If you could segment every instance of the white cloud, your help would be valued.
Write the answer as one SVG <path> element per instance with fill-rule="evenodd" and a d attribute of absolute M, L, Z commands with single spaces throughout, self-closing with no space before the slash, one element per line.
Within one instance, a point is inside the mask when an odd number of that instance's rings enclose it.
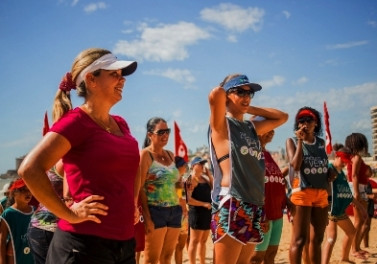
<path fill-rule="evenodd" d="M 344 43 L 337 44 L 331 45 L 327 45 L 326 49 L 341 49 L 354 48 L 352 47 L 367 45 L 369 42 L 366 40 L 362 40 L 364 41 L 356 41 Z"/>
<path fill-rule="evenodd" d="M 373 27 L 377 27 L 377 22 L 376 21 L 372 21 L 370 20 L 366 23 L 369 25 Z"/>
<path fill-rule="evenodd" d="M 99 9 L 106 9 L 107 7 L 106 3 L 102 2 L 96 2 L 98 3 L 93 3 L 89 4 L 84 7 L 84 11 L 87 13 L 91 13 L 97 11 Z"/>
<path fill-rule="evenodd" d="M 71 6 L 76 6 L 79 1 L 80 0 L 73 0 L 71 4 Z"/>
<path fill-rule="evenodd" d="M 329 59 L 325 61 L 324 64 L 325 65 L 335 66 L 339 65 L 338 60 L 336 59 Z"/>
<path fill-rule="evenodd" d="M 304 84 L 308 82 L 308 78 L 304 76 L 294 81 L 293 82 L 294 85 L 300 85 Z"/>
<path fill-rule="evenodd" d="M 213 8 L 207 8 L 203 9 L 200 13 L 202 19 L 206 21 L 218 24 L 224 27 L 228 30 L 235 32 L 242 32 L 251 29 L 256 32 L 260 30 L 265 12 L 263 9 L 250 7 L 246 8 L 234 4 L 228 3 L 223 3 Z"/>
<path fill-rule="evenodd" d="M 291 15 L 291 13 L 285 10 L 281 12 L 283 13 L 283 15 L 287 18 L 285 19 L 289 19 Z"/>
<path fill-rule="evenodd" d="M 115 45 L 114 53 L 121 54 L 136 58 L 140 60 L 144 59 L 150 61 L 164 61 L 183 60 L 189 57 L 187 46 L 196 44 L 200 40 L 207 39 L 211 36 L 208 32 L 196 26 L 195 24 L 186 22 L 180 22 L 176 24 L 162 24 L 156 27 L 148 27 L 147 23 L 140 24 L 137 30 L 141 32 L 140 39 L 132 41 L 120 40 Z"/>
<path fill-rule="evenodd" d="M 267 80 L 259 82 L 264 89 L 276 86 L 280 86 L 280 85 L 284 84 L 285 80 L 285 78 L 281 76 L 276 75 L 274 76 L 273 76 L 272 80 Z"/>
<path fill-rule="evenodd" d="M 153 75 L 160 76 L 173 80 L 179 83 L 184 85 L 185 88 L 192 88 L 192 84 L 197 80 L 195 78 L 189 70 L 185 69 L 181 70 L 182 69 L 176 69 L 168 68 L 170 69 L 162 70 L 153 70 L 145 72 L 144 73 L 149 75 Z"/>
<path fill-rule="evenodd" d="M 352 124 L 352 127 L 355 131 L 366 130 L 371 128 L 371 121 L 370 116 L 369 118 L 363 119 L 356 121 L 355 120 Z"/>
<path fill-rule="evenodd" d="M 227 38 L 228 41 L 231 42 L 235 43 L 239 41 L 238 40 L 236 36 L 234 35 L 229 35 Z"/>

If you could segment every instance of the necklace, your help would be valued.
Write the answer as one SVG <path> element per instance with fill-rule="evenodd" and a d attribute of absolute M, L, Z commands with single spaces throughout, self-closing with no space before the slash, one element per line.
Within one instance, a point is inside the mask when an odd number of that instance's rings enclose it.
<path fill-rule="evenodd" d="M 165 162 L 166 159 L 165 154 L 163 149 L 162 152 L 163 150 L 163 154 L 160 154 L 151 150 L 149 151 L 154 154 L 155 154 L 156 158 L 164 162 Z"/>
<path fill-rule="evenodd" d="M 112 133 L 111 129 L 111 125 L 112 119 L 110 115 L 108 115 L 108 120 L 107 124 L 94 116 L 93 113 L 91 113 L 86 105 L 84 105 L 84 106 L 86 110 L 85 112 L 87 113 L 92 120 L 102 128 L 109 133 Z"/>
<path fill-rule="evenodd" d="M 93 116 L 91 116 L 92 118 L 98 125 L 109 133 L 111 133 L 111 117 L 109 117 L 108 123 L 107 125 L 103 122 Z"/>

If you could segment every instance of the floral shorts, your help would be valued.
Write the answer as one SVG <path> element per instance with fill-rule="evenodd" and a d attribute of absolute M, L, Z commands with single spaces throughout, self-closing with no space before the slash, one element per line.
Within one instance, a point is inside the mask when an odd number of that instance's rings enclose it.
<path fill-rule="evenodd" d="M 227 198 L 226 202 L 222 201 L 225 196 L 219 195 L 217 199 L 217 203 L 212 203 L 212 212 L 211 225 L 212 239 L 215 244 L 217 242 L 226 235 L 228 235 L 234 239 L 245 245 L 247 243 L 259 243 L 263 241 L 264 234 L 259 223 L 264 219 L 265 215 L 263 206 L 258 206 L 250 203 L 239 201 L 233 197 Z M 219 206 L 221 200 L 222 205 Z"/>

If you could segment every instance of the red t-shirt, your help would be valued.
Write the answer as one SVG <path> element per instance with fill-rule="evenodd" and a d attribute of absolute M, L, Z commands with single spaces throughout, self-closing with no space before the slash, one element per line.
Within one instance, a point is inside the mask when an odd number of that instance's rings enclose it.
<path fill-rule="evenodd" d="M 118 116 L 112 116 L 117 123 L 124 135 L 120 136 L 109 133 L 98 125 L 80 108 L 70 111 L 54 124 L 50 130 L 63 136 L 71 143 L 71 150 L 63 157 L 64 169 L 70 191 L 74 201 L 78 202 L 90 195 L 95 194 L 105 196 L 104 200 L 100 201 L 109 207 L 107 216 L 96 215 L 101 219 L 101 224 L 90 221 L 72 225 L 63 219 L 59 220 L 58 226 L 63 230 L 75 233 L 98 236 L 104 238 L 119 240 L 126 240 L 134 237 L 134 183 L 140 159 L 137 141 L 131 134 L 128 126 L 124 119 Z"/>
<path fill-rule="evenodd" d="M 366 174 L 367 168 L 367 166 L 361 158 L 361 163 L 359 169 L 358 176 L 359 184 L 363 184 L 364 185 L 368 184 L 368 178 Z M 351 182 L 352 182 L 352 162 L 351 162 L 347 164 L 347 171 L 348 181 Z"/>
<path fill-rule="evenodd" d="M 275 220 L 283 217 L 283 210 L 286 206 L 286 202 L 285 181 L 284 177 L 280 169 L 273 159 L 271 155 L 268 151 L 264 151 L 265 163 L 265 208 L 266 218 L 269 220 Z"/>

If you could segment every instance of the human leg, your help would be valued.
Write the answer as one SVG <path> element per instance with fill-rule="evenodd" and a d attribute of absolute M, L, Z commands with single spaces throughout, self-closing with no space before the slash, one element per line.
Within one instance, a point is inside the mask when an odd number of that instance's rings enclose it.
<path fill-rule="evenodd" d="M 366 221 L 365 226 L 364 235 L 363 237 L 364 247 L 367 248 L 369 247 L 369 234 L 371 226 L 371 217 L 369 216 Z"/>
<path fill-rule="evenodd" d="M 355 235 L 355 229 L 350 219 L 347 217 L 346 219 L 338 221 L 338 225 L 344 232 L 344 237 L 342 242 L 342 246 L 341 261 L 349 261 L 349 255 L 353 239 Z"/>
<path fill-rule="evenodd" d="M 311 219 L 310 238 L 309 251 L 310 259 L 312 264 L 320 264 L 321 262 L 321 244 L 322 244 L 325 231 L 327 223 L 328 223 L 328 210 L 327 206 L 322 208 L 320 207 L 312 207 Z"/>
<path fill-rule="evenodd" d="M 263 262 L 264 260 L 267 249 L 270 243 L 270 241 L 272 230 L 272 221 L 269 221 L 269 230 L 264 234 L 264 238 L 262 243 L 256 245 L 253 254 L 252 252 L 251 263 L 254 264 L 259 264 Z"/>
<path fill-rule="evenodd" d="M 177 243 L 180 230 L 180 228 L 177 228 L 167 227 L 167 231 L 163 241 L 163 245 L 160 257 L 160 264 L 169 264 L 171 263 L 171 259 L 173 255 L 176 244 Z"/>
<path fill-rule="evenodd" d="M 218 264 L 236 264 L 239 256 L 243 247 L 243 244 L 230 237 L 229 235 L 226 235 L 223 237 L 214 244 L 214 253 L 216 261 L 215 263 Z M 190 241 L 191 239 L 193 237 L 190 237 Z"/>
<path fill-rule="evenodd" d="M 274 264 L 276 255 L 277 253 L 281 237 L 283 224 L 283 220 L 282 218 L 275 220 L 269 222 L 271 222 L 270 227 L 271 233 L 270 238 L 269 245 L 266 251 L 264 259 L 264 264 Z"/>
<path fill-rule="evenodd" d="M 357 254 L 361 252 L 360 243 L 361 245 L 362 233 L 362 229 L 364 224 L 366 220 L 363 216 L 362 211 L 358 208 L 354 206 L 353 209 L 354 215 L 354 219 L 355 235 L 352 244 L 352 254 L 356 256 Z"/>
<path fill-rule="evenodd" d="M 205 264 L 206 250 L 206 244 L 209 234 L 210 230 L 200 230 L 202 231 L 201 233 L 199 245 L 199 254 L 200 264 Z"/>
<path fill-rule="evenodd" d="M 144 264 L 157 264 L 159 261 L 162 250 L 163 245 L 164 243 L 164 239 L 167 232 L 167 227 L 162 227 L 164 228 L 159 228 L 154 230 L 153 232 L 146 234 L 145 240 L 144 259 Z"/>
<path fill-rule="evenodd" d="M 327 264 L 329 263 L 333 248 L 335 244 L 337 237 L 337 222 L 330 220 L 328 226 L 327 224 L 326 233 L 326 239 L 323 246 L 322 254 L 322 258 L 321 263 L 323 264 Z"/>
<path fill-rule="evenodd" d="M 195 264 L 196 262 L 196 255 L 198 243 L 199 243 L 200 235 L 201 230 L 198 230 L 190 228 L 190 240 L 188 249 L 188 253 L 189 263 L 191 264 Z"/>
<path fill-rule="evenodd" d="M 188 235 L 186 232 L 182 232 L 182 230 L 179 235 L 177 244 L 175 250 L 175 260 L 176 264 L 182 264 L 183 260 L 183 249 L 185 248 L 187 241 Z"/>
<path fill-rule="evenodd" d="M 301 206 L 295 205 L 295 213 L 293 218 L 292 238 L 289 253 L 290 263 L 295 264 L 301 263 L 302 252 L 306 242 L 309 235 L 309 229 L 311 214 L 311 207 L 307 206 Z"/>
<path fill-rule="evenodd" d="M 34 261 L 37 264 L 43 264 L 46 262 L 46 258 L 49 246 L 53 237 L 54 233 L 50 231 L 48 231 L 38 228 L 33 227 L 29 227 L 27 235 L 32 255 L 33 255 Z"/>

